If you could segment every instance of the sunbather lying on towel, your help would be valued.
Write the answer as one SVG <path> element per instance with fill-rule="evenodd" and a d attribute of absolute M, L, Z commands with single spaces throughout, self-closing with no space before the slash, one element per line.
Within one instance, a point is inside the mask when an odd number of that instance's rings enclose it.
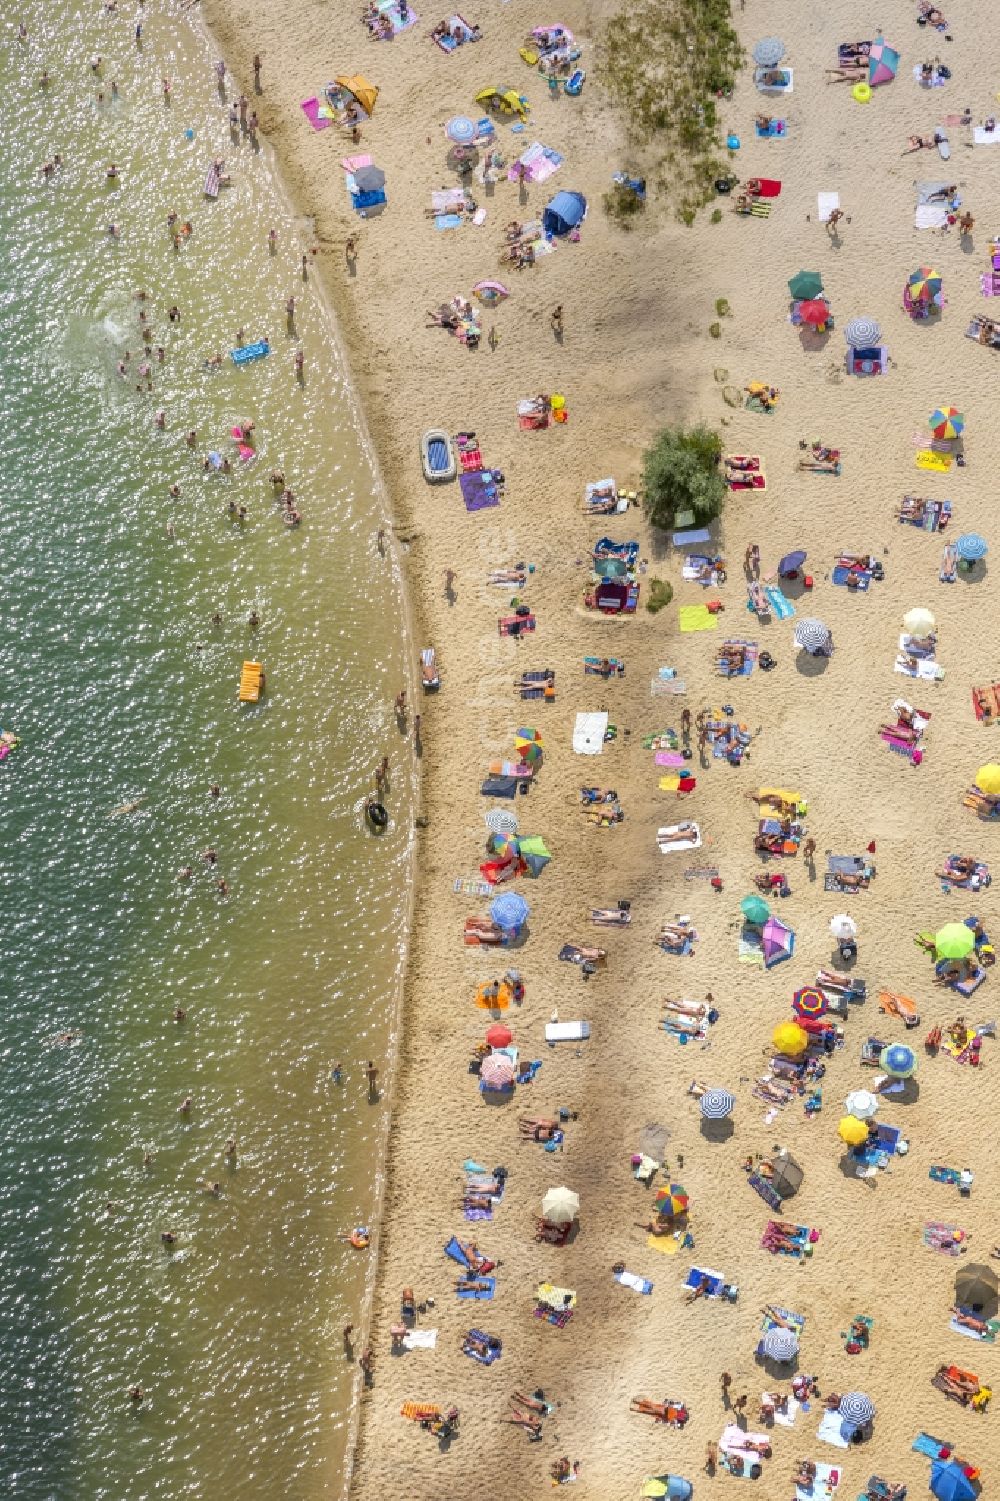
<path fill-rule="evenodd" d="M 976 873 L 979 863 L 974 857 L 955 855 L 949 858 L 945 868 L 937 870 L 935 874 L 942 880 L 951 881 L 962 880 L 970 878 Z"/>
<path fill-rule="evenodd" d="M 501 1417 L 500 1421 L 509 1424 L 520 1426 L 528 1433 L 530 1439 L 534 1441 L 540 1440 L 542 1436 L 542 1426 L 540 1418 L 536 1417 L 517 1408 L 513 1408 L 510 1415 Z"/>
<path fill-rule="evenodd" d="M 523 1139 L 536 1142 L 549 1142 L 559 1130 L 558 1120 L 554 1118 L 549 1119 L 525 1117 L 521 1117 L 518 1121 L 519 1134 Z"/>
<path fill-rule="evenodd" d="M 696 825 L 690 822 L 685 822 L 670 830 L 661 831 L 657 836 L 659 845 L 679 843 L 686 843 L 697 836 Z"/>
<path fill-rule="evenodd" d="M 931 1379 L 931 1384 L 949 1398 L 965 1406 L 980 1390 L 979 1379 L 970 1373 L 960 1372 L 954 1367 L 941 1366 Z"/>
<path fill-rule="evenodd" d="M 498 1337 L 486 1335 L 477 1330 L 469 1330 L 463 1338 L 462 1347 L 463 1352 L 473 1354 L 482 1357 L 492 1356 L 502 1348 L 502 1343 Z"/>
<path fill-rule="evenodd" d="M 980 1335 L 984 1335 L 990 1332 L 990 1322 L 966 1311 L 959 1305 L 954 1305 L 951 1310 L 953 1320 L 963 1328 L 967 1328 Z"/>
<path fill-rule="evenodd" d="M 641 1397 L 633 1397 L 630 1401 L 630 1410 L 641 1414 L 651 1416 L 659 1422 L 678 1428 L 683 1427 L 690 1416 L 684 1404 L 668 1400 L 657 1402 Z"/>
<path fill-rule="evenodd" d="M 660 1003 L 665 1010 L 675 1015 L 690 1017 L 701 1020 L 706 1016 L 709 1008 L 708 1003 L 689 1000 L 678 1000 L 666 999 Z"/>

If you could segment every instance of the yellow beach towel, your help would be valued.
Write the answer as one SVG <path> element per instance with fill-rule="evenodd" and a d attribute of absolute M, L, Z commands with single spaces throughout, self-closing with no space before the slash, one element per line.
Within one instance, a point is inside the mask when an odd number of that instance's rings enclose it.
<path fill-rule="evenodd" d="M 709 611 L 706 605 L 679 606 L 679 624 L 681 633 L 690 633 L 717 629 L 717 617 Z"/>
<path fill-rule="evenodd" d="M 662 1236 L 650 1234 L 647 1237 L 647 1247 L 660 1253 L 668 1255 L 676 1255 L 679 1249 L 679 1242 L 671 1235 Z"/>
<path fill-rule="evenodd" d="M 937 453 L 931 450 L 919 450 L 916 454 L 916 466 L 920 469 L 935 472 L 947 472 L 951 469 L 952 459 L 950 455 Z"/>
<path fill-rule="evenodd" d="M 555 1286 L 547 1281 L 538 1286 L 536 1293 L 536 1300 L 558 1310 L 576 1307 L 577 1297 L 575 1290 Z"/>

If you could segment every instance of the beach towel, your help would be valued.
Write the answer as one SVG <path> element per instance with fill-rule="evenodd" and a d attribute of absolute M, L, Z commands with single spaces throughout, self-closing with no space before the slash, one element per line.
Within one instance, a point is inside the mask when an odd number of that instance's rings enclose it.
<path fill-rule="evenodd" d="M 703 1287 L 702 1296 L 707 1297 L 717 1297 L 722 1294 L 725 1286 L 725 1279 L 723 1274 L 706 1268 L 691 1267 L 683 1285 L 692 1290 L 700 1288 L 707 1280 L 707 1286 Z"/>
<path fill-rule="evenodd" d="M 459 475 L 459 484 L 467 512 L 498 506 L 500 502 L 498 485 L 492 470 L 482 469 L 467 471 L 463 470 Z"/>
<path fill-rule="evenodd" d="M 840 196 L 837 190 L 817 193 L 817 217 L 819 222 L 827 223 L 833 210 L 840 208 Z"/>
<path fill-rule="evenodd" d="M 894 666 L 894 671 L 912 678 L 927 681 L 942 681 L 945 675 L 945 670 L 932 660 L 919 660 L 912 662 L 904 655 L 897 655 Z"/>
<path fill-rule="evenodd" d="M 940 1440 L 926 1433 L 920 1432 L 911 1444 L 911 1449 L 931 1459 L 942 1457 L 945 1451 L 954 1451 L 954 1443 L 950 1440 Z"/>
<path fill-rule="evenodd" d="M 995 1343 L 1000 1327 L 1000 1320 L 996 1319 L 984 1321 L 985 1327 L 980 1331 L 963 1324 L 953 1315 L 949 1321 L 949 1327 L 953 1332 L 982 1342 Z M 970 1307 L 961 1307 L 961 1313 L 976 1316 Z"/>
<path fill-rule="evenodd" d="M 917 451 L 915 461 L 916 467 L 922 470 L 941 473 L 946 473 L 950 470 L 952 463 L 952 458 L 950 454 L 940 454 L 927 449 Z"/>
<path fill-rule="evenodd" d="M 847 587 L 849 577 L 853 580 L 851 587 L 858 592 L 868 592 L 872 581 L 872 576 L 871 572 L 851 569 L 843 565 L 836 565 L 832 572 L 831 579 L 833 584 L 839 587 Z"/>
<path fill-rule="evenodd" d="M 317 97 L 301 101 L 301 107 L 314 130 L 322 130 L 333 124 L 333 116 L 329 106 L 320 102 Z"/>
<path fill-rule="evenodd" d="M 793 93 L 793 68 L 770 69 L 756 68 L 754 74 L 754 80 L 757 91 L 764 93 Z M 764 81 L 769 78 L 774 81 L 768 82 Z"/>
<path fill-rule="evenodd" d="M 940 229 L 946 225 L 948 218 L 948 210 L 944 205 L 920 203 L 916 206 L 914 222 L 917 229 Z"/>
<path fill-rule="evenodd" d="M 436 1349 L 438 1329 L 407 1330 L 403 1338 L 403 1345 L 407 1350 L 424 1349 Z"/>
<path fill-rule="evenodd" d="M 602 753 L 605 735 L 608 725 L 608 713 L 577 713 L 573 734 L 573 749 L 576 754 L 597 755 Z"/>
<path fill-rule="evenodd" d="M 926 1222 L 922 1232 L 922 1242 L 925 1247 L 940 1254 L 956 1257 L 961 1255 L 967 1248 L 968 1234 L 962 1227 L 941 1222 Z"/>
<path fill-rule="evenodd" d="M 646 1240 L 647 1248 L 665 1255 L 676 1255 L 680 1248 L 680 1237 L 673 1235 L 658 1235 L 649 1233 Z"/>
<path fill-rule="evenodd" d="M 640 1294 L 647 1295 L 652 1293 L 654 1284 L 649 1280 L 627 1271 L 614 1272 L 615 1280 L 620 1284 Z"/>
<path fill-rule="evenodd" d="M 393 35 L 397 35 L 403 31 L 416 24 L 419 20 L 417 13 L 408 7 L 405 19 L 401 14 L 398 0 L 379 0 L 378 7 L 380 14 L 387 17 L 391 21 Z"/>
<path fill-rule="evenodd" d="M 849 1440 L 845 1435 L 845 1428 L 849 1433 L 853 1429 L 845 1421 L 837 1411 L 825 1411 L 817 1432 L 817 1438 L 823 1442 L 845 1450 L 850 1447 Z"/>
<path fill-rule="evenodd" d="M 716 629 L 718 623 L 717 616 L 704 605 L 679 606 L 679 625 L 681 633 L 691 633 Z"/>
<path fill-rule="evenodd" d="M 796 1501 L 818 1501 L 821 1497 L 831 1498 L 839 1486 L 843 1473 L 841 1468 L 817 1462 L 815 1468 L 815 1479 L 808 1488 L 796 1485 L 795 1490 Z"/>
<path fill-rule="evenodd" d="M 784 138 L 787 133 L 787 122 L 783 120 L 772 119 L 766 127 L 762 127 L 758 121 L 755 125 L 755 131 L 758 138 Z"/>
<path fill-rule="evenodd" d="M 456 1294 L 460 1299 L 489 1301 L 493 1299 L 496 1279 L 492 1277 L 484 1277 L 476 1276 L 473 1280 L 484 1285 L 476 1287 L 456 1287 Z"/>
<path fill-rule="evenodd" d="M 977 126 L 973 128 L 973 141 L 975 145 L 984 145 L 1000 143 L 1000 129 L 987 130 L 985 127 Z"/>
<path fill-rule="evenodd" d="M 789 618 L 795 615 L 795 608 L 778 587 L 769 586 L 764 589 L 765 596 L 775 618 L 781 620 Z"/>
<path fill-rule="evenodd" d="M 549 179 L 561 166 L 564 159 L 560 153 L 536 141 L 532 143 L 508 169 L 508 180 L 517 183 L 522 179 L 519 168 L 523 168 L 523 175 L 526 182 L 541 183 Z"/>
<path fill-rule="evenodd" d="M 489 1366 L 502 1357 L 502 1345 L 499 1339 L 489 1336 L 483 1330 L 473 1329 L 468 1334 L 463 1342 L 462 1353 L 481 1364 Z M 487 1350 L 477 1349 L 467 1342 L 472 1337 L 487 1344 Z"/>

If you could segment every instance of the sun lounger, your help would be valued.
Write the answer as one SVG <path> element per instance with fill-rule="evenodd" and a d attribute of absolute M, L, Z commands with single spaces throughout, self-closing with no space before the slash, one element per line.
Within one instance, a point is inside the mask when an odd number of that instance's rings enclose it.
<path fill-rule="evenodd" d="M 545 1041 L 551 1045 L 563 1041 L 577 1041 L 589 1039 L 591 1035 L 591 1024 L 587 1021 L 569 1021 L 567 1022 L 549 1022 L 545 1024 Z"/>

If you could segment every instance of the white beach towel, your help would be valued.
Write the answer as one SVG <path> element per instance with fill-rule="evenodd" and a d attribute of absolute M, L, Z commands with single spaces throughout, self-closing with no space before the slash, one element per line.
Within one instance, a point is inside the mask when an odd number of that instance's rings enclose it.
<path fill-rule="evenodd" d="M 577 713 L 573 735 L 573 749 L 576 754 L 597 755 L 602 753 L 605 733 L 608 725 L 608 713 Z"/>
<path fill-rule="evenodd" d="M 587 1021 L 571 1021 L 567 1022 L 550 1022 L 545 1024 L 545 1038 L 547 1042 L 572 1041 L 589 1039 L 591 1032 L 591 1024 Z"/>
<path fill-rule="evenodd" d="M 845 1450 L 849 1448 L 849 1441 L 844 1435 L 845 1421 L 837 1411 L 826 1411 L 817 1431 L 817 1438 L 831 1445 Z"/>
<path fill-rule="evenodd" d="M 916 208 L 914 221 L 916 229 L 943 228 L 947 221 L 947 210 L 943 205 L 919 204 Z"/>
<path fill-rule="evenodd" d="M 415 1329 L 407 1331 L 403 1338 L 404 1347 L 411 1350 L 416 1349 L 432 1349 L 436 1347 L 438 1329 Z"/>
<path fill-rule="evenodd" d="M 638 1293 L 647 1295 L 651 1293 L 653 1286 L 652 1282 L 628 1271 L 624 1270 L 614 1274 L 616 1280 L 622 1285 Z"/>
<path fill-rule="evenodd" d="M 786 1411 L 776 1409 L 774 1415 L 774 1421 L 778 1426 L 793 1427 L 797 1416 L 802 1406 L 794 1397 L 788 1396 Z"/>
<path fill-rule="evenodd" d="M 894 671 L 912 678 L 930 681 L 942 681 L 945 675 L 945 670 L 932 660 L 918 659 L 914 666 L 910 666 L 906 657 L 899 654 L 895 661 Z"/>
<path fill-rule="evenodd" d="M 658 830 L 657 839 L 660 852 L 666 854 L 700 847 L 702 843 L 699 826 L 695 823 L 692 827 L 692 834 L 686 839 L 674 842 L 669 840 L 668 836 L 680 826 L 674 826 L 665 827 Z"/>
<path fill-rule="evenodd" d="M 840 208 L 840 199 L 839 192 L 831 191 L 829 192 L 818 192 L 817 197 L 817 214 L 819 222 L 824 223 L 828 222 L 832 211 Z"/>
<path fill-rule="evenodd" d="M 1000 143 L 1000 129 L 996 129 L 989 131 L 982 127 L 975 127 L 973 130 L 973 138 L 974 144 L 989 144 Z"/>
<path fill-rule="evenodd" d="M 842 1467 L 817 1463 L 815 1479 L 812 1485 L 807 1489 L 800 1486 L 796 1486 L 795 1494 L 798 1501 L 817 1501 L 818 1497 L 832 1497 L 838 1487 L 843 1475 Z"/>

